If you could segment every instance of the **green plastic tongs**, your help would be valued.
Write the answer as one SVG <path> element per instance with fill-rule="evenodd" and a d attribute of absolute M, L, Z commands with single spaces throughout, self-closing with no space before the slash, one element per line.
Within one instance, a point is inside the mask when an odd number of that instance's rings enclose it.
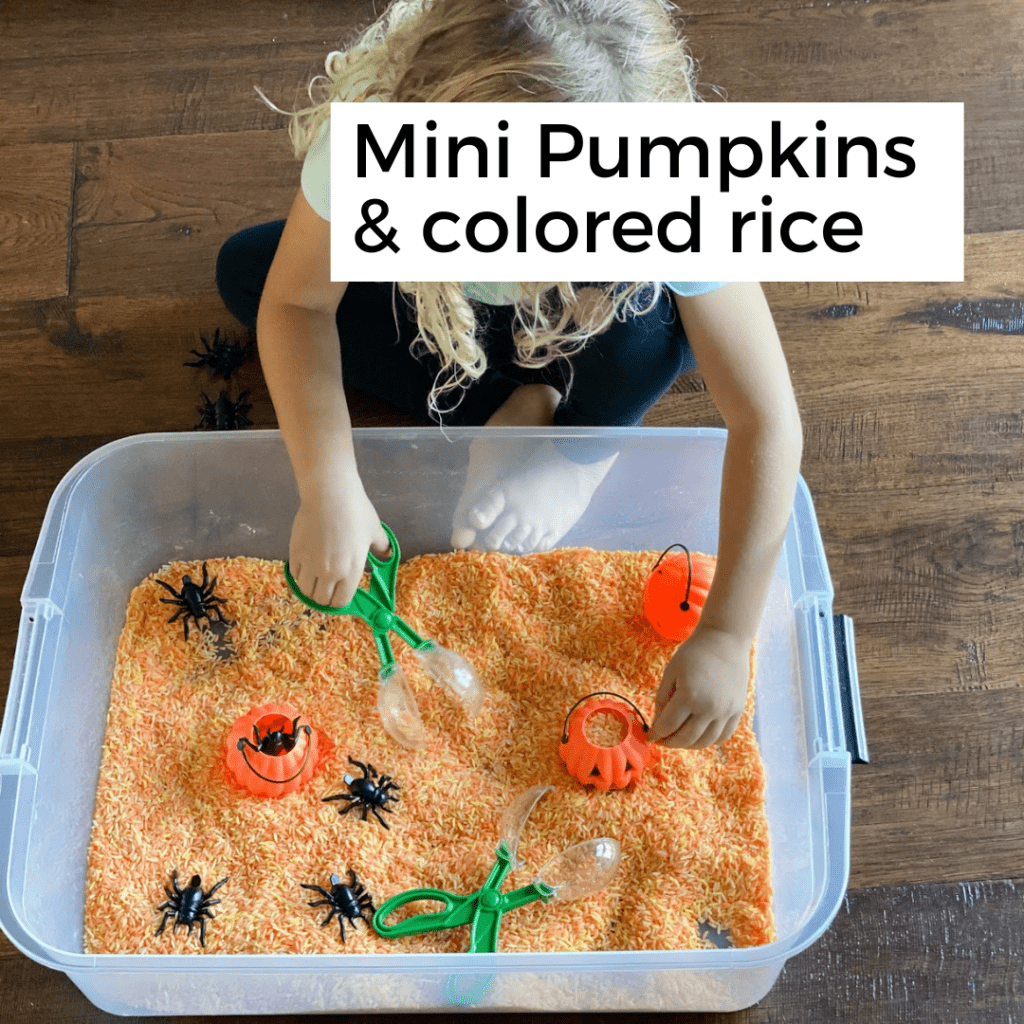
<path fill-rule="evenodd" d="M 520 795 L 503 815 L 495 862 L 482 887 L 472 894 L 460 895 L 436 888 L 416 888 L 400 893 L 380 905 L 373 917 L 374 929 L 384 937 L 395 938 L 447 929 L 469 924 L 471 928 L 469 952 L 497 952 L 499 924 L 503 914 L 538 900 L 572 900 L 597 892 L 608 884 L 619 868 L 621 853 L 618 841 L 607 837 L 592 839 L 566 849 L 547 862 L 531 883 L 504 894 L 499 891 L 508 873 L 525 862 L 515 860 L 519 835 L 528 816 L 539 799 L 554 787 L 537 785 Z M 445 908 L 437 912 L 416 914 L 390 925 L 385 923 L 387 917 L 402 906 L 420 900 L 440 902 Z"/>
<path fill-rule="evenodd" d="M 390 541 L 391 553 L 387 560 L 378 559 L 371 550 L 366 554 L 371 573 L 368 589 L 358 588 L 349 604 L 338 607 L 316 603 L 299 589 L 286 561 L 284 567 L 285 578 L 293 594 L 308 607 L 319 612 L 336 615 L 355 615 L 370 625 L 380 660 L 378 708 L 383 727 L 400 744 L 411 749 L 423 749 L 427 742 L 418 708 L 406 675 L 395 658 L 389 635 L 392 631 L 408 643 L 423 667 L 434 680 L 450 690 L 470 716 L 477 714 L 483 704 L 484 690 L 476 671 L 464 658 L 431 640 L 422 637 L 395 612 L 397 571 L 401 555 L 398 541 L 390 527 L 382 523 Z"/>

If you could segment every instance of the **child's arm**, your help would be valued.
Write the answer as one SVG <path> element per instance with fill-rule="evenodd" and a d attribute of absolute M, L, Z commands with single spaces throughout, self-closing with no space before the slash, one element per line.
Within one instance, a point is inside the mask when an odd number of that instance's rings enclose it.
<path fill-rule="evenodd" d="M 714 579 L 696 629 L 670 660 L 656 698 L 656 716 L 649 735 L 671 747 L 704 747 L 726 739 L 734 731 L 745 704 L 749 674 L 749 650 L 759 622 L 791 512 L 802 449 L 802 430 L 788 370 L 770 310 L 759 284 L 731 284 L 709 293 L 691 298 L 675 296 L 682 321 L 707 386 L 728 428 L 721 492 L 719 549 Z"/>
<path fill-rule="evenodd" d="M 359 477 L 353 447 L 350 418 L 344 394 L 336 312 L 347 284 L 330 281 L 330 225 L 311 209 L 300 190 L 290 212 L 262 294 L 257 321 L 257 336 L 261 363 L 298 486 L 301 503 L 293 524 L 289 549 L 289 566 L 302 592 L 319 603 L 340 606 L 351 600 L 359 583 L 369 547 L 382 557 L 388 552 L 388 540 Z"/>

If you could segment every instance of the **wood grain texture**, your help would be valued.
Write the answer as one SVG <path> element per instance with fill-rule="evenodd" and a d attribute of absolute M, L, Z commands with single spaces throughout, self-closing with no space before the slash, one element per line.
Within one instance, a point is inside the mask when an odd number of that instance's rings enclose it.
<path fill-rule="evenodd" d="M 153 431 L 193 429 L 199 418 L 197 407 L 204 391 L 214 400 L 223 386 L 235 397 L 248 387 L 255 408 L 250 417 L 256 426 L 271 426 L 275 423 L 261 372 L 256 362 L 245 365 L 228 385 L 213 378 L 205 371 L 184 366 L 193 348 L 202 350 L 201 337 L 212 339 L 215 330 L 242 341 L 247 335 L 212 295 L 199 302 L 182 295 L 166 295 L 142 300 L 120 298 L 114 301 L 86 300 L 0 308 L 0 324 L 12 362 L 11 375 L 18 379 L 19 399 L 0 428 L 0 435 L 9 439 L 96 436 L 112 437 Z"/>
<path fill-rule="evenodd" d="M 125 140 L 81 145 L 78 164 L 79 184 L 74 226 L 73 291 L 77 297 L 170 294 L 216 295 L 214 272 L 219 246 L 242 227 L 285 217 L 298 191 L 301 165 L 294 156 L 285 130 Z"/>
<path fill-rule="evenodd" d="M 68 33 L 69 3 L 56 2 L 10 6 L 0 13 L 0 59 L 5 87 L 0 96 L 0 118 L 9 142 L 86 141 L 278 127 L 283 121 L 259 99 L 253 88 L 257 85 L 282 108 L 303 103 L 310 79 L 323 69 L 325 55 L 351 37 L 353 31 L 373 18 L 370 0 L 260 1 L 239 8 L 222 0 L 192 0 L 177 7 L 162 3 L 133 3 L 129 0 L 81 3 L 75 32 Z"/>
<path fill-rule="evenodd" d="M 74 145 L 65 143 L 33 146 L 18 145 L 0 146 L 0 302 L 42 299 L 67 294 L 68 249 L 74 154 Z"/>
<path fill-rule="evenodd" d="M 1005 0 L 962 0 L 955 4 L 924 0 L 867 4 L 850 0 L 819 5 L 788 2 L 765 4 L 752 1 L 708 10 L 705 3 L 688 9 L 684 27 L 700 65 L 704 93 L 709 100 L 725 94 L 733 101 L 947 100 L 966 103 L 967 232 L 1024 227 L 1024 178 L 1019 174 L 1024 148 L 1019 127 L 1024 116 L 1024 9 Z M 0 63 L 7 57 L 0 112 L 9 142 L 68 141 L 235 131 L 279 126 L 284 121 L 257 99 L 252 87 L 258 85 L 285 110 L 302 103 L 309 80 L 321 70 L 324 55 L 372 17 L 371 3 L 247 4 L 244 40 L 234 5 L 189 3 L 174 28 L 177 47 L 171 56 L 162 44 L 170 18 L 158 9 L 155 28 L 146 13 L 152 5 L 114 4 L 90 4 L 88 27 L 68 55 L 56 4 L 22 17 L 6 16 L 8 35 L 0 45 Z M 39 67 L 46 67 L 47 87 L 40 96 Z"/>
<path fill-rule="evenodd" d="M 778 1024 L 790 1020 L 870 1022 L 874 1024 L 903 1024 L 907 1022 L 970 1022 L 974 1024 L 1006 1024 L 1017 1017 L 1024 980 L 1019 937 L 1024 918 L 1024 896 L 1019 879 L 996 882 L 965 882 L 945 885 L 877 888 L 851 891 L 830 928 L 820 940 L 788 963 L 775 989 L 761 1005 L 738 1017 L 745 1024 Z"/>
<path fill-rule="evenodd" d="M 973 233 L 1024 227 L 1024 137 L 1019 129 L 1024 117 L 1024 6 L 999 0 L 960 0 L 956 3 L 916 0 L 906 3 L 840 3 L 750 5 L 688 18 L 685 25 L 699 64 L 703 92 L 708 99 L 721 99 L 716 87 L 732 102 L 940 101 L 965 103 L 965 231 Z"/>
<path fill-rule="evenodd" d="M 1016 688 L 981 693 L 974 691 L 918 697 L 874 696 L 864 699 L 865 724 L 870 746 L 871 764 L 854 766 L 853 779 L 851 887 L 947 881 L 968 878 L 1018 877 L 1024 845 L 1024 690 Z M 957 652 L 965 664 L 976 670 L 985 657 L 983 644 Z M 916 652 L 903 652 L 902 657 L 914 657 Z"/>

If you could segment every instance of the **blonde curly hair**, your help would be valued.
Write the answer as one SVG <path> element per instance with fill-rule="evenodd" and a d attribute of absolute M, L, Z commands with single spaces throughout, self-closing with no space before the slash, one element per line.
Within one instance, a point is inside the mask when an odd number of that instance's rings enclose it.
<path fill-rule="evenodd" d="M 309 83 L 310 106 L 289 113 L 289 133 L 297 157 L 303 158 L 329 114 L 331 102 L 694 102 L 693 62 L 673 24 L 671 6 L 664 0 L 393 0 L 384 13 L 345 50 L 328 54 L 324 72 Z M 658 297 L 650 282 L 608 282 L 600 293 L 565 282 L 519 282 L 513 324 L 518 366 L 539 368 L 559 358 L 567 360 L 613 322 L 650 310 Z M 442 396 L 454 396 L 456 406 L 465 387 L 485 373 L 488 358 L 477 340 L 481 324 L 460 282 L 396 282 L 415 312 L 420 331 L 412 347 L 434 353 L 442 364 L 428 400 L 429 411 L 440 419 Z"/>

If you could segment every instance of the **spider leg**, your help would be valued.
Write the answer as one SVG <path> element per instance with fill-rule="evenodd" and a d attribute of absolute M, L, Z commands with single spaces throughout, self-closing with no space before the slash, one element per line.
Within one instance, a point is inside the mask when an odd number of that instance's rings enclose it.
<path fill-rule="evenodd" d="M 324 905 L 332 905 L 330 899 L 322 899 L 324 900 L 312 901 L 308 902 L 308 906 L 312 907 L 316 907 Z"/>
<path fill-rule="evenodd" d="M 325 927 L 330 922 L 333 917 L 338 911 L 336 907 L 335 908 L 332 903 L 331 909 L 326 919 L 321 923 L 321 927 Z M 339 915 L 339 922 L 341 919 Z"/>
<path fill-rule="evenodd" d="M 330 893 L 318 885 L 311 885 L 302 883 L 301 887 L 318 892 L 329 900 L 330 898 Z M 319 901 L 317 904 L 309 904 L 312 905 L 319 905 Z"/>
<path fill-rule="evenodd" d="M 206 922 L 205 919 L 200 918 L 199 924 L 200 926 L 200 943 L 203 948 L 205 948 L 205 926 Z M 190 930 L 191 933 L 191 927 Z"/>
<path fill-rule="evenodd" d="M 175 622 L 180 617 L 187 612 L 187 607 L 182 605 L 178 611 L 167 621 L 171 623 Z M 180 602 L 166 601 L 164 599 L 160 599 L 163 603 L 174 604 L 181 604 Z"/>
<path fill-rule="evenodd" d="M 184 633 L 184 637 L 187 642 L 189 634 L 188 625 L 188 620 L 189 616 L 187 614 L 183 620 Z"/>
<path fill-rule="evenodd" d="M 159 927 L 155 933 L 157 935 L 162 934 L 166 925 L 168 919 L 175 916 L 176 910 L 172 908 L 165 911 L 163 918 Z M 157 909 L 159 910 L 164 909 L 168 905 L 165 904 Z"/>
<path fill-rule="evenodd" d="M 200 590 L 205 593 L 209 585 L 209 576 L 207 567 L 207 563 L 204 559 L 203 568 L 203 581 Z M 216 579 L 214 579 L 214 584 L 216 583 Z"/>
<path fill-rule="evenodd" d="M 374 814 L 383 826 L 387 829 L 391 828 L 390 827 L 383 817 L 382 818 L 376 807 L 372 808 Z M 364 813 L 364 820 L 366 820 Z M 386 810 L 388 808 L 383 808 Z"/>
<path fill-rule="evenodd" d="M 348 761 L 359 768 L 363 771 L 364 775 L 368 777 L 368 767 L 371 772 L 373 768 L 361 762 L 356 760 L 350 756 L 348 756 Z"/>
<path fill-rule="evenodd" d="M 255 752 L 260 752 L 259 747 L 253 744 L 248 738 L 243 736 L 238 739 L 237 746 L 237 750 L 242 751 L 246 745 Z"/>
<path fill-rule="evenodd" d="M 210 897 L 224 884 L 229 880 L 229 876 L 227 876 L 216 883 L 206 894 L 202 904 L 206 905 Z M 219 903 L 220 899 L 212 902 L 215 903 Z"/>
<path fill-rule="evenodd" d="M 344 925 L 344 916 L 340 913 L 338 916 L 340 932 L 341 937 L 343 944 L 346 940 Z"/>
<path fill-rule="evenodd" d="M 180 600 L 182 596 L 180 592 L 168 584 L 164 581 L 158 579 L 154 581 L 163 587 Z M 166 600 L 165 598 L 160 600 Z"/>
<path fill-rule="evenodd" d="M 172 871 L 172 885 L 174 889 L 175 894 L 179 897 L 183 895 L 182 891 L 179 887 L 177 881 L 177 876 L 176 871 Z"/>
<path fill-rule="evenodd" d="M 322 802 L 327 802 L 344 799 L 349 800 L 355 800 L 356 798 L 353 794 L 347 793 L 341 793 L 322 798 Z"/>

